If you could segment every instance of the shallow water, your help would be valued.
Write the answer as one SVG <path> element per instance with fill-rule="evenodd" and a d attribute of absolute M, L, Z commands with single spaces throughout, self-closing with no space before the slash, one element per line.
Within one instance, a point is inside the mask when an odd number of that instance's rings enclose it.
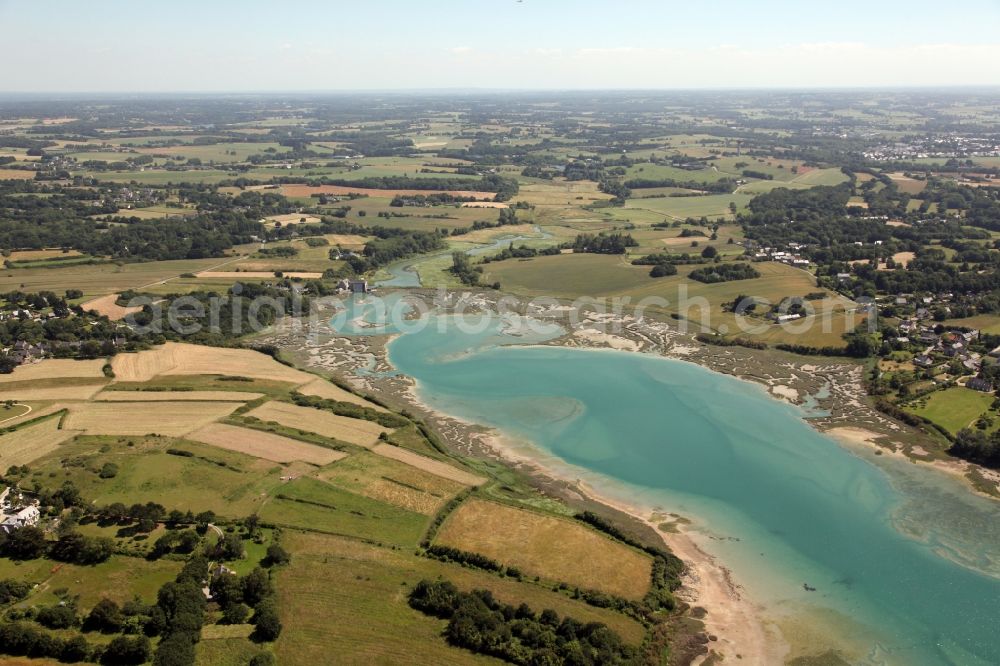
<path fill-rule="evenodd" d="M 396 338 L 389 347 L 391 364 L 419 382 L 418 396 L 433 409 L 497 428 L 606 494 L 638 505 L 659 507 L 693 518 L 713 553 L 730 567 L 755 598 L 787 613 L 817 611 L 843 620 L 841 640 L 856 653 L 878 654 L 878 662 L 909 664 L 1000 664 L 1000 504 L 970 494 L 958 480 L 899 459 L 849 451 L 806 425 L 800 409 L 770 398 L 761 387 L 687 363 L 642 354 L 521 345 L 558 334 L 554 331 L 515 339 L 503 334 L 499 321 L 493 321 L 480 332 L 463 333 L 455 326 L 432 326 Z"/>

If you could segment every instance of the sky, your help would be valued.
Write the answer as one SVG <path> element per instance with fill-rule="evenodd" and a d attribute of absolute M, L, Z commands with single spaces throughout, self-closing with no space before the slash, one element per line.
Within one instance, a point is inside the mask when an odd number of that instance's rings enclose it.
<path fill-rule="evenodd" d="M 284 0 L 92 0 L 0 0 L 0 42 L 7 57 L 0 73 L 0 92 L 204 92 L 447 89 L 620 89 L 981 86 L 1000 86 L 1000 0 L 902 1 L 674 0 Z"/>

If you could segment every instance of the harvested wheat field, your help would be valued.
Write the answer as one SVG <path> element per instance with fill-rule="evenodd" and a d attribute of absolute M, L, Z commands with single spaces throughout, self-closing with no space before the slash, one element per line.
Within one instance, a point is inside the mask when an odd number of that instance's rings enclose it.
<path fill-rule="evenodd" d="M 513 565 L 530 575 L 536 575 L 588 589 L 595 589 L 630 599 L 640 599 L 649 590 L 651 575 L 651 558 L 573 521 L 478 499 L 469 499 L 446 519 L 436 539 L 438 543 L 481 554 L 503 563 Z"/>
<path fill-rule="evenodd" d="M 313 381 L 315 376 L 283 365 L 267 355 L 253 350 L 219 348 L 180 343 L 169 342 L 157 348 L 132 354 L 118 354 L 111 363 L 117 380 L 142 382 L 148 381 L 157 375 L 216 375 L 241 376 L 299 384 Z"/>
<path fill-rule="evenodd" d="M 448 464 L 427 457 L 406 449 L 388 444 L 378 444 L 371 450 L 376 454 L 402 462 L 435 475 L 469 486 L 479 486 L 487 480 Z"/>
<path fill-rule="evenodd" d="M 59 429 L 59 417 L 53 417 L 8 433 L 0 435 L 0 466 L 5 470 L 14 465 L 26 465 L 56 450 L 59 444 L 79 433 L 66 429 Z"/>
<path fill-rule="evenodd" d="M 28 261 L 36 261 L 61 257 L 70 257 L 81 256 L 82 253 L 76 250 L 64 250 L 57 248 L 53 249 L 25 250 L 18 250 L 12 251 L 8 259 L 13 262 Z"/>
<path fill-rule="evenodd" d="M 93 402 L 82 405 L 72 406 L 64 424 L 66 428 L 80 430 L 92 435 L 134 435 L 157 434 L 171 436 L 181 436 L 227 415 L 244 404 L 240 402 L 142 402 L 132 403 L 124 402 Z"/>
<path fill-rule="evenodd" d="M 300 461 L 322 466 L 344 458 L 347 454 L 274 434 L 225 424 L 211 424 L 187 435 L 189 439 L 232 451 L 275 462 L 284 463 L 295 461 Z"/>
<path fill-rule="evenodd" d="M 12 169 L 6 169 L 0 168 L 0 180 L 30 180 L 35 178 L 36 171 L 32 170 Z"/>
<path fill-rule="evenodd" d="M 303 430 L 352 444 L 369 448 L 375 445 L 381 433 L 390 430 L 372 421 L 341 416 L 323 410 L 277 401 L 269 401 L 245 414 L 263 421 L 273 421 L 285 426 Z"/>
<path fill-rule="evenodd" d="M 230 402 L 241 401 L 248 402 L 263 397 L 260 393 L 232 391 L 143 391 L 105 391 L 95 396 L 93 400 L 109 402 L 148 402 L 193 401 Z"/>
<path fill-rule="evenodd" d="M 19 383 L 3 385 L 3 398 L 16 400 L 21 402 L 59 400 L 88 400 L 106 386 L 106 382 L 97 382 L 84 384 L 70 383 L 63 385 L 32 386 L 32 382 Z M 43 382 L 34 382 L 35 385 Z"/>
<path fill-rule="evenodd" d="M 321 471 L 318 477 L 347 490 L 412 511 L 426 515 L 433 515 L 451 498 L 463 490 L 465 485 L 424 471 L 401 462 L 367 452 L 363 452 L 351 456 Z"/>
<path fill-rule="evenodd" d="M 349 249 L 361 249 L 369 239 L 364 236 L 353 234 L 327 234 L 323 236 L 332 246 L 340 246 Z"/>
<path fill-rule="evenodd" d="M 17 366 L 11 374 L 0 374 L 0 383 L 40 380 L 47 379 L 73 377 L 87 377 L 104 378 L 102 368 L 105 363 L 104 359 L 88 360 L 56 359 L 47 359 L 40 362 Z"/>
<path fill-rule="evenodd" d="M 379 189 L 359 187 L 330 185 L 314 186 L 299 184 L 281 185 L 281 193 L 287 197 L 310 197 L 314 194 L 348 195 L 352 193 L 363 194 L 373 197 L 379 197 L 392 198 L 398 196 L 426 196 L 432 194 L 444 193 L 457 197 L 468 197 L 485 200 L 492 200 L 496 196 L 495 192 L 455 190 L 429 190 L 389 189 Z"/>
<path fill-rule="evenodd" d="M 334 384 L 323 379 L 318 379 L 298 388 L 297 391 L 305 395 L 343 402 L 347 402 L 382 412 L 387 412 L 388 410 L 359 396 L 341 388 Z"/>
<path fill-rule="evenodd" d="M 270 216 L 265 218 L 269 223 L 278 223 L 282 225 L 293 224 L 301 224 L 318 223 L 322 220 L 320 218 L 312 215 L 307 215 L 295 213 L 283 214 Z"/>
<path fill-rule="evenodd" d="M 95 311 L 101 315 L 107 316 L 110 320 L 115 321 L 123 319 L 130 314 L 143 311 L 141 306 L 125 307 L 115 304 L 119 294 L 109 294 L 80 304 L 84 311 Z"/>

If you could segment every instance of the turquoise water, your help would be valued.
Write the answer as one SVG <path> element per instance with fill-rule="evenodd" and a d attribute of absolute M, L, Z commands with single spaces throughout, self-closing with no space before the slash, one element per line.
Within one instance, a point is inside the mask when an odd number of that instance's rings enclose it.
<path fill-rule="evenodd" d="M 694 519 L 716 553 L 753 595 L 788 613 L 820 608 L 843 620 L 844 642 L 866 641 L 864 649 L 888 664 L 1000 664 L 1000 506 L 973 495 L 951 478 L 888 456 L 861 458 L 807 426 L 799 409 L 768 397 L 760 387 L 686 363 L 643 354 L 504 344 L 545 339 L 546 333 L 517 339 L 503 335 L 496 320 L 473 333 L 462 333 L 445 318 L 431 318 L 439 324 L 396 338 L 389 347 L 391 364 L 418 380 L 420 398 L 434 409 L 495 427 L 509 436 L 524 440 L 569 472 L 615 497 L 646 506 L 660 506 Z"/>

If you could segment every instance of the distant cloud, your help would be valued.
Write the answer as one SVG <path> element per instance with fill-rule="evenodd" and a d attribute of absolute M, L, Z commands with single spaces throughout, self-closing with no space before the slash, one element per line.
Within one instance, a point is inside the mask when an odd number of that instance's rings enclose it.
<path fill-rule="evenodd" d="M 468 46 L 457 46 L 448 50 L 452 53 L 458 55 L 471 53 L 473 50 L 473 48 Z"/>

